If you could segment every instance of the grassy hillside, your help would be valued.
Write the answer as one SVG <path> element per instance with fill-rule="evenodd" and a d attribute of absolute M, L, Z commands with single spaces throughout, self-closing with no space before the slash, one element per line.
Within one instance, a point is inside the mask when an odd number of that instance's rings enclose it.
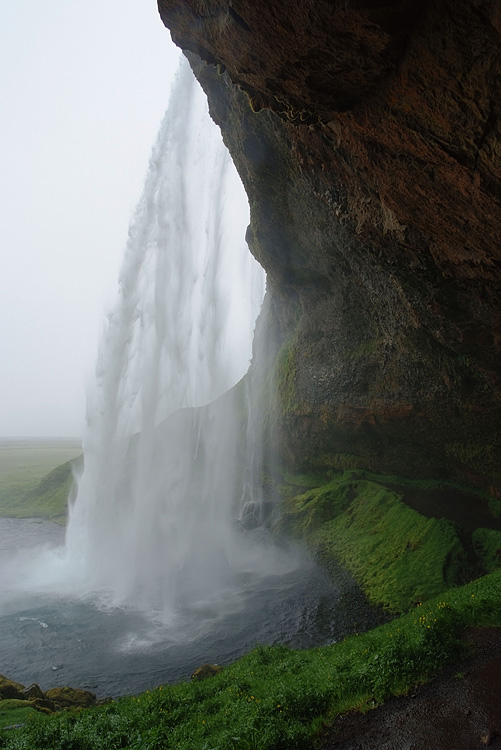
<path fill-rule="evenodd" d="M 487 498 L 472 496 L 472 501 L 485 508 L 485 514 L 479 517 L 482 524 L 489 523 L 493 528 L 466 528 L 459 512 L 463 503 L 464 490 L 452 485 L 382 476 L 360 470 L 337 472 L 328 482 L 316 488 L 307 477 L 288 478 L 289 484 L 282 488 L 282 515 L 278 523 L 279 531 L 306 543 L 319 559 L 328 567 L 330 560 L 336 560 L 352 574 L 372 604 L 381 606 L 391 613 L 405 612 L 409 607 L 439 594 L 454 585 L 459 585 L 501 566 L 501 533 L 498 519 L 489 511 Z M 446 508 L 450 517 L 425 515 L 409 505 L 410 501 L 425 508 L 429 505 L 436 507 L 436 494 L 440 497 L 452 497 L 452 508 Z M 428 502 L 427 497 L 431 492 L 433 503 Z"/>
<path fill-rule="evenodd" d="M 4 441 L 0 442 L 0 516 L 24 518 L 29 517 L 41 517 L 61 523 L 65 522 L 67 500 L 73 484 L 73 473 L 81 464 L 81 445 L 76 441 L 58 440 Z"/>

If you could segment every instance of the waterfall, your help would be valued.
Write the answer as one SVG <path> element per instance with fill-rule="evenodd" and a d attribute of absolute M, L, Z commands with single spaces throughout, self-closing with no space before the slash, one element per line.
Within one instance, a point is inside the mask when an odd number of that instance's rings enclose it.
<path fill-rule="evenodd" d="M 234 387 L 247 370 L 251 356 L 253 329 L 264 294 L 264 273 L 245 246 L 244 234 L 249 215 L 246 197 L 218 131 L 209 118 L 205 97 L 187 64 L 183 60 L 150 162 L 144 191 L 132 222 L 120 277 L 118 303 L 109 318 L 99 354 L 95 391 L 88 403 L 88 428 L 84 440 L 85 467 L 70 515 L 66 543 L 66 562 L 90 591 L 102 591 L 115 604 L 129 604 L 158 611 L 168 620 L 181 607 L 199 606 L 201 601 L 234 598 L 239 581 L 251 571 L 268 566 L 261 549 L 239 530 L 234 518 L 256 512 L 255 490 L 250 497 L 249 466 L 239 466 L 236 453 L 239 441 L 247 439 L 250 467 L 260 466 L 252 436 L 242 436 L 242 414 L 249 406 L 243 385 Z"/>
<path fill-rule="evenodd" d="M 309 556 L 289 543 L 275 544 L 262 521 L 270 515 L 270 504 L 262 490 L 265 472 L 274 464 L 272 451 L 263 458 L 263 403 L 255 395 L 270 387 L 269 367 L 275 343 L 266 338 L 268 299 L 261 309 L 254 347 L 253 330 L 264 296 L 264 274 L 244 243 L 249 208 L 244 192 L 215 125 L 210 121 L 203 93 L 183 59 L 150 161 L 144 190 L 130 226 L 116 304 L 107 320 L 99 351 L 94 388 L 89 395 L 83 473 L 78 482 L 78 495 L 70 507 L 65 542 L 43 524 L 15 519 L 0 530 L 0 650 L 5 672 L 24 682 L 83 686 L 103 696 L 149 689 L 156 684 L 184 679 L 202 662 L 229 663 L 258 643 L 284 643 L 301 648 L 330 641 L 347 631 L 337 612 L 339 594 Z"/>

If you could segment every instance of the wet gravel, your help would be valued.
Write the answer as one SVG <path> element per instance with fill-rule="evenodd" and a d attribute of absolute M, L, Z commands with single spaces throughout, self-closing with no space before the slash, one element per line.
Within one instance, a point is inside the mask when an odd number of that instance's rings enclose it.
<path fill-rule="evenodd" d="M 448 668 L 428 684 L 417 688 L 408 695 L 390 700 L 382 706 L 363 714 L 353 712 L 337 718 L 334 724 L 323 738 L 322 750 L 472 750 L 486 748 L 501 748 L 501 628 L 474 628 L 467 631 L 463 637 L 470 648 L 467 656 L 458 663 Z"/>

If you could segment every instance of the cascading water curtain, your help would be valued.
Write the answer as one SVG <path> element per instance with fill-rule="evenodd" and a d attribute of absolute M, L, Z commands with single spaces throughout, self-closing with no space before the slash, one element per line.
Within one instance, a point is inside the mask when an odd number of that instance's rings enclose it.
<path fill-rule="evenodd" d="M 183 59 L 150 162 L 145 188 L 131 224 L 120 280 L 117 305 L 108 320 L 98 359 L 95 388 L 88 401 L 88 425 L 84 440 L 85 469 L 79 483 L 77 499 L 70 512 L 66 546 L 67 563 L 79 585 L 92 591 L 100 590 L 112 603 L 151 607 L 167 616 L 180 604 L 193 604 L 226 589 L 229 573 L 237 567 L 240 546 L 231 517 L 235 477 L 234 454 L 238 424 L 233 393 L 222 397 L 245 373 L 250 363 L 253 329 L 264 295 L 264 274 L 244 243 L 249 210 L 245 193 L 217 129 L 209 118 L 205 97 Z M 194 409 L 220 398 L 214 405 Z"/>

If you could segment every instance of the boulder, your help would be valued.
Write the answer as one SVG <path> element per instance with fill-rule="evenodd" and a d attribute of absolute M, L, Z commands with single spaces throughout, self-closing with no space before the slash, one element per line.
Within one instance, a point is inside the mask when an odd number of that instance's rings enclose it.
<path fill-rule="evenodd" d="M 44 697 L 56 704 L 56 708 L 75 707 L 88 707 L 96 704 L 96 696 L 89 691 L 65 686 L 47 690 Z"/>
<path fill-rule="evenodd" d="M 23 689 L 22 693 L 26 700 L 44 699 L 45 696 L 38 684 L 32 683 L 31 685 Z"/>
<path fill-rule="evenodd" d="M 204 663 L 199 667 L 195 669 L 191 676 L 191 679 L 201 681 L 211 677 L 213 677 L 222 671 L 222 667 L 221 666 L 208 663 Z"/>
<path fill-rule="evenodd" d="M 21 684 L 13 681 L 3 675 L 0 674 L 0 699 L 10 699 L 25 700 L 25 696 L 23 694 L 25 687 Z"/>
<path fill-rule="evenodd" d="M 45 698 L 37 698 L 30 701 L 36 710 L 46 714 L 51 714 L 57 712 L 58 708 L 54 702 Z"/>

